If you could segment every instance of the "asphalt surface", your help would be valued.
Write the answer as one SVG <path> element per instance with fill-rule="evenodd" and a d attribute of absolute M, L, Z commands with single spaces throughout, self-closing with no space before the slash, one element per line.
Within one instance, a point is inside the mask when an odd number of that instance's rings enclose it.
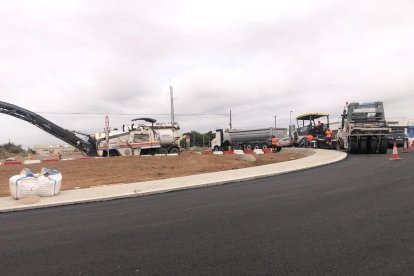
<path fill-rule="evenodd" d="M 339 163 L 323 167 L 285 175 L 257 180 L 199 189 L 175 192 L 165 194 L 104 202 L 0 214 L 0 275 L 272 275 L 412 275 L 414 271 L 414 152 L 403 156 L 401 161 L 388 161 L 389 155 L 354 155 Z"/>

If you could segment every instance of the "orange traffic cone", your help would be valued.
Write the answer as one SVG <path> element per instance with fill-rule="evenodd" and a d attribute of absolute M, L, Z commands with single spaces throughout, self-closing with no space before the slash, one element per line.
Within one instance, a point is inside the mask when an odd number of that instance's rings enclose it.
<path fill-rule="evenodd" d="M 408 145 L 408 141 L 406 139 L 404 142 L 403 151 L 401 152 L 405 153 L 408 153 L 409 151 Z"/>
<path fill-rule="evenodd" d="M 396 143 L 395 141 L 394 143 L 392 157 L 391 156 L 390 160 L 400 160 L 401 158 L 399 156 Z"/>

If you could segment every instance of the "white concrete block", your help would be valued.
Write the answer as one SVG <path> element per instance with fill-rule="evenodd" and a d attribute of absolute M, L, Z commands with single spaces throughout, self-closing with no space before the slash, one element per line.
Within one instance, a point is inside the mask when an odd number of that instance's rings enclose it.
<path fill-rule="evenodd" d="M 240 154 L 240 155 L 244 154 L 244 151 L 242 150 L 234 150 L 234 154 Z"/>
<path fill-rule="evenodd" d="M 259 154 L 257 155 L 264 154 L 263 150 L 261 149 L 254 149 L 254 154 Z"/>
<path fill-rule="evenodd" d="M 41 160 L 26 160 L 22 163 L 25 164 L 32 164 L 41 163 Z"/>
<path fill-rule="evenodd" d="M 223 155 L 223 151 L 214 151 L 213 154 L 218 155 Z"/>

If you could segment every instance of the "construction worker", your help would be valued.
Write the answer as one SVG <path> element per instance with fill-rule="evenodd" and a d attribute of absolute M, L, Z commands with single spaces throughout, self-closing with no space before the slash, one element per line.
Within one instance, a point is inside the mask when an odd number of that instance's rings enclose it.
<path fill-rule="evenodd" d="M 308 148 L 309 148 L 309 145 L 310 147 L 312 141 L 314 138 L 312 134 L 308 133 L 305 137 L 305 147 Z"/>
<path fill-rule="evenodd" d="M 332 139 L 332 132 L 329 127 L 325 132 L 326 138 L 326 143 L 329 145 L 331 145 Z"/>
<path fill-rule="evenodd" d="M 278 140 L 279 139 L 274 136 L 272 136 L 271 143 L 272 151 L 275 152 L 277 151 L 278 152 L 280 151 L 282 147 L 280 145 L 278 141 Z"/>

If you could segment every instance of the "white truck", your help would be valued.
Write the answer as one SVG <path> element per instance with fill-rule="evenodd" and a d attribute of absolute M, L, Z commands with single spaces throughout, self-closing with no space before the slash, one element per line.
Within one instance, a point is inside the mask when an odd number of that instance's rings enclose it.
<path fill-rule="evenodd" d="M 271 140 L 273 136 L 277 137 L 279 139 L 283 138 L 287 136 L 287 128 L 274 128 L 270 127 L 270 128 L 253 129 L 249 130 L 225 129 L 217 129 L 215 137 L 211 142 L 211 149 L 214 151 L 234 149 L 258 149 L 269 148 L 271 145 Z"/>

